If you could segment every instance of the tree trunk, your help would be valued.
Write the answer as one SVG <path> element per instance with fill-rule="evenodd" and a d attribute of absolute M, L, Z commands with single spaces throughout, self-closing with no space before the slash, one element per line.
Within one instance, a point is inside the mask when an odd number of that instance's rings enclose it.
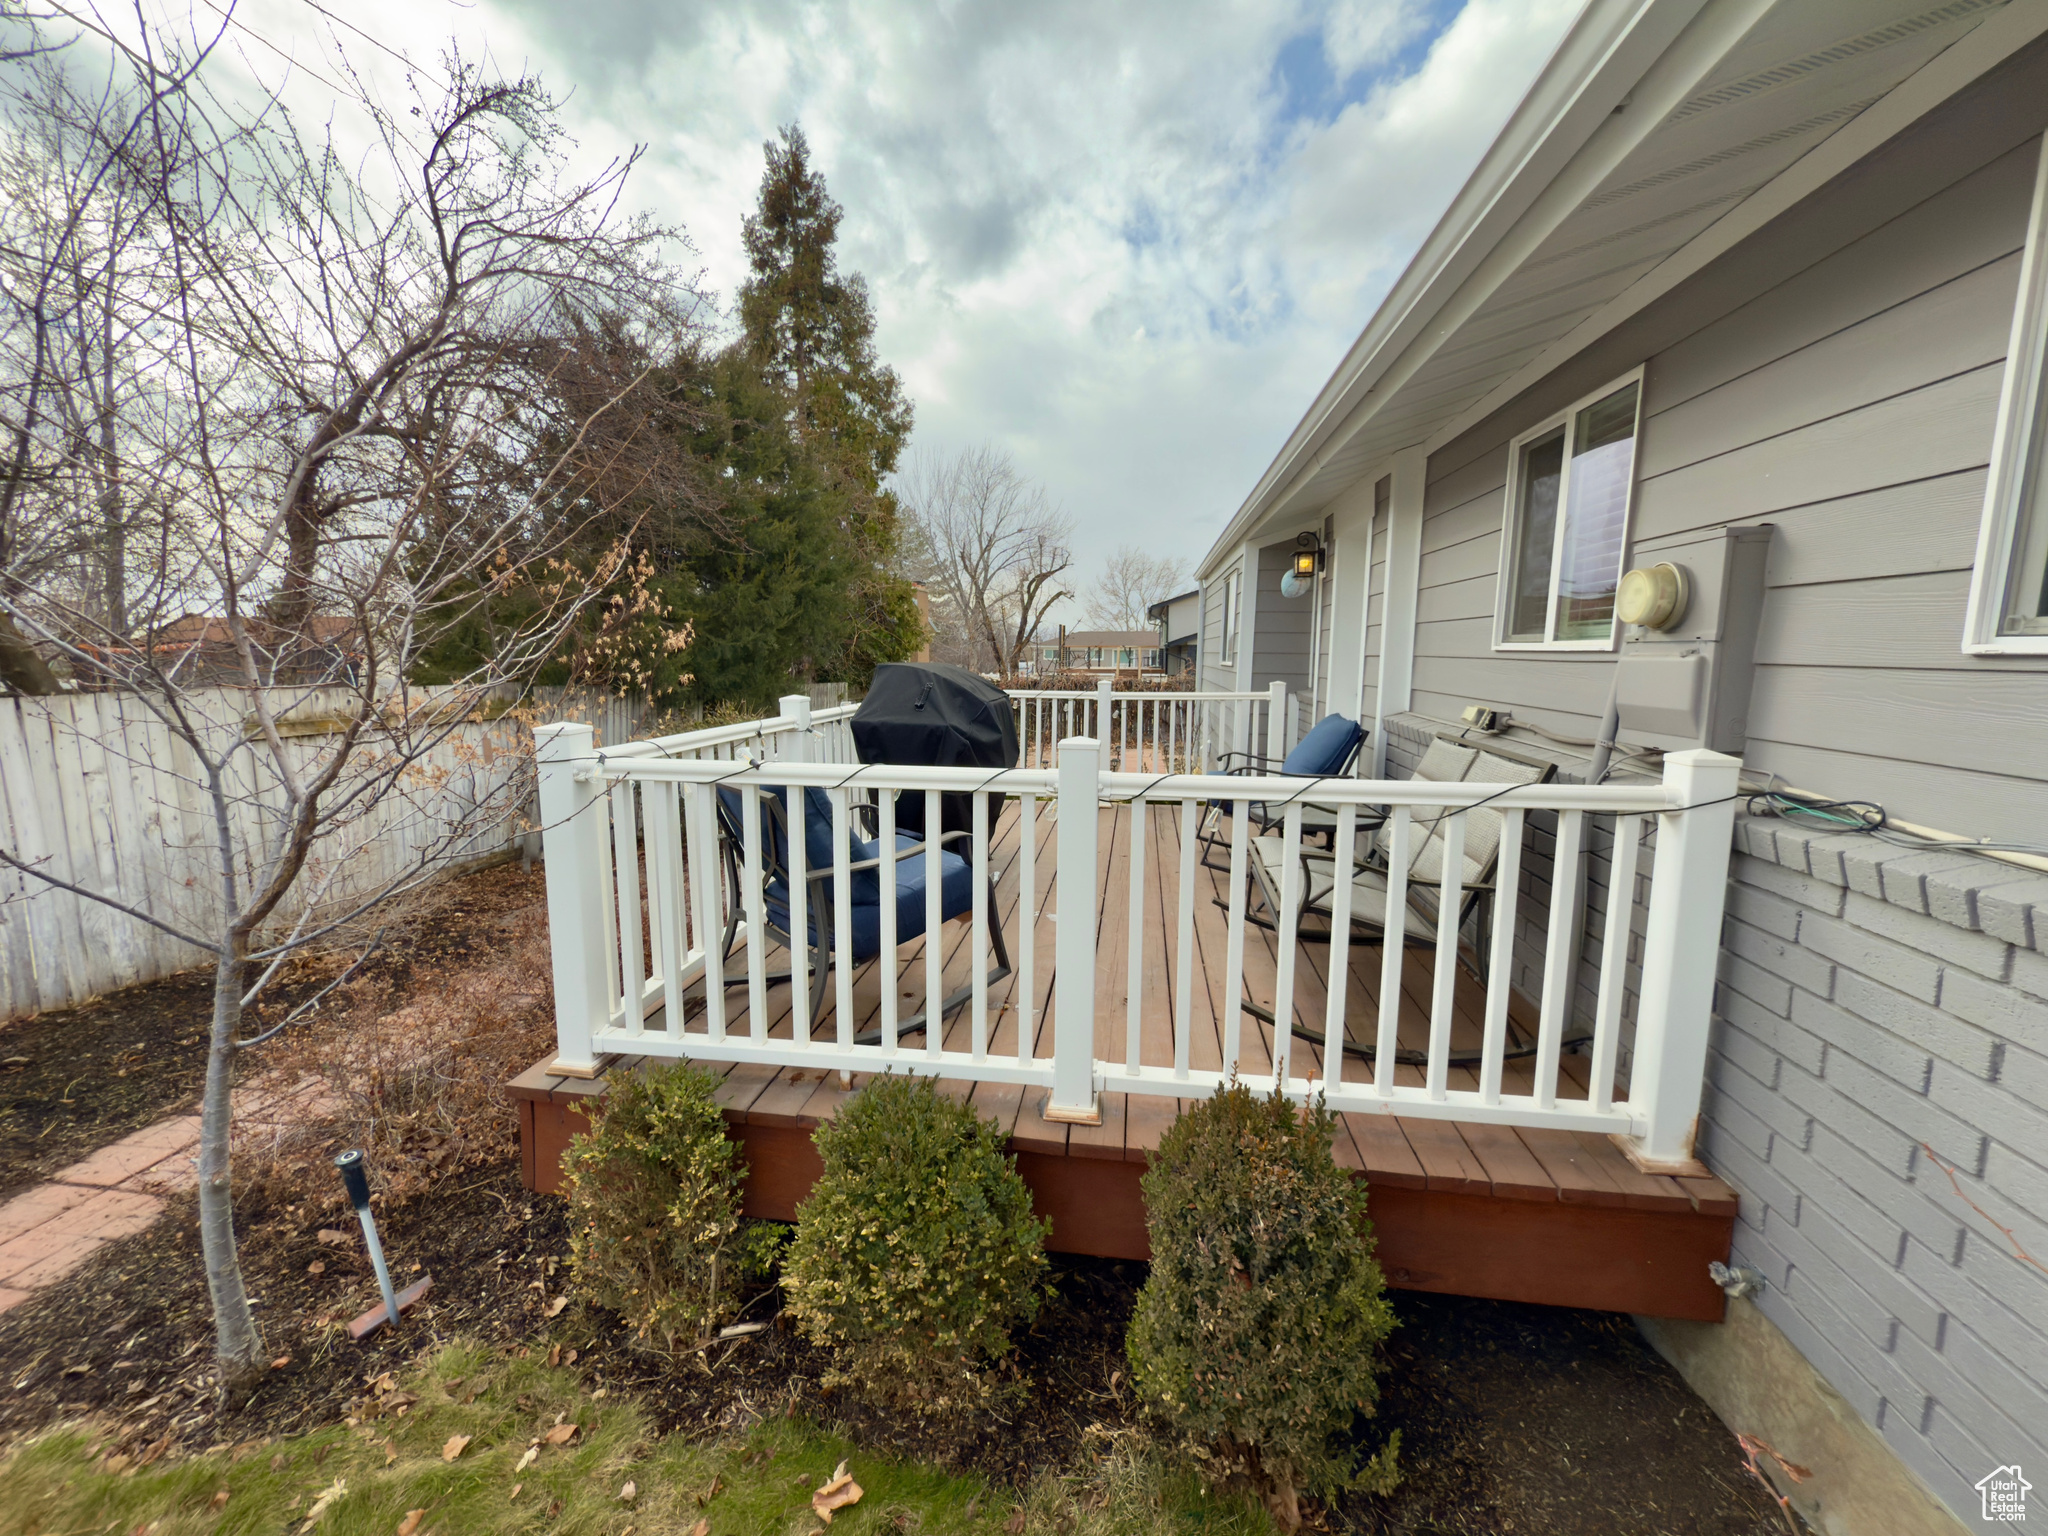
<path fill-rule="evenodd" d="M 49 665 L 18 630 L 11 615 L 0 612 L 0 682 L 18 694 L 36 696 L 51 695 L 60 692 L 58 679 Z"/>
<path fill-rule="evenodd" d="M 203 1097 L 198 1181 L 199 1223 L 203 1257 L 216 1324 L 216 1349 L 221 1397 L 229 1403 L 245 1398 L 264 1368 L 262 1343 L 241 1273 L 234 1230 L 230 1170 L 231 1092 L 233 1077 L 233 1041 L 239 1029 L 246 939 L 236 933 L 217 965 L 208 1066 Z"/>

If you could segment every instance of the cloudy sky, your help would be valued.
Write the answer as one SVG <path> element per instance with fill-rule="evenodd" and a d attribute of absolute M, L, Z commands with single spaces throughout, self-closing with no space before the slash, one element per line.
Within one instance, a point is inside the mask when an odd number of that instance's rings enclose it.
<path fill-rule="evenodd" d="M 1129 0 L 1125 3 L 844 4 L 826 0 L 350 0 L 329 9 L 391 48 L 431 61 L 451 36 L 510 70 L 530 65 L 569 99 L 568 119 L 587 155 L 647 144 L 634 198 L 690 233 L 710 287 L 729 302 L 744 268 L 738 232 L 761 180 L 761 143 L 782 123 L 800 120 L 845 215 L 841 266 L 866 274 L 878 305 L 880 354 L 902 374 L 918 412 L 913 451 L 938 455 L 987 441 L 1002 445 L 1074 516 L 1080 571 L 1124 541 L 1197 560 L 1249 489 L 1563 34 L 1579 0 Z M 263 45 L 317 64 L 333 28 L 307 0 L 244 0 L 237 14 Z"/>

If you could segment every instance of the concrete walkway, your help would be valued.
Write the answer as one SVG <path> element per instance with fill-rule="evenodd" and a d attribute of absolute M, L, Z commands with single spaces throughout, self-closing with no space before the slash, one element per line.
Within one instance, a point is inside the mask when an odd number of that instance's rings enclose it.
<path fill-rule="evenodd" d="M 171 1196 L 195 1184 L 200 1116 L 190 1113 L 168 1118 L 106 1146 L 0 1206 L 0 1313 L 20 1303 L 35 1290 L 69 1274 L 106 1243 L 146 1229 L 162 1214 Z M 308 1080 L 283 1089 L 253 1087 L 235 1095 L 235 1134 L 238 1142 L 322 1116 L 330 1106 L 321 1083 Z"/>

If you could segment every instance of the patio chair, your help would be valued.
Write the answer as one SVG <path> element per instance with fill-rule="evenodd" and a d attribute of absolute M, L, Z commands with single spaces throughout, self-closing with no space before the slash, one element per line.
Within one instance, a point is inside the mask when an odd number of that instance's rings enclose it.
<path fill-rule="evenodd" d="M 828 978 L 837 950 L 831 802 L 823 789 L 805 789 L 806 963 L 809 1017 L 814 1030 L 822 1013 Z M 941 890 L 941 922 L 970 916 L 974 893 L 971 861 L 941 847 L 931 849 L 917 832 L 897 831 L 895 873 L 896 935 L 899 944 L 925 934 L 928 869 L 935 853 Z M 765 786 L 757 790 L 762 808 L 762 902 L 768 931 L 795 954 L 798 948 L 790 931 L 787 791 Z M 848 846 L 850 894 L 849 960 L 857 965 L 881 954 L 880 840 L 862 837 L 850 825 Z M 721 968 L 734 948 L 738 918 L 744 907 L 742 791 L 721 785 L 717 793 L 725 860 L 733 901 L 722 949 Z M 990 931 L 997 963 L 986 978 L 994 987 L 1012 972 L 990 877 L 987 893 Z M 971 981 L 944 998 L 941 1018 L 972 999 Z M 929 1015 L 922 1013 L 899 1023 L 898 1035 L 925 1032 Z M 876 1044 L 881 1038 L 879 1027 L 855 1038 L 858 1044 Z M 972 836 L 971 831 L 942 833 L 938 844 Z M 769 975 L 769 981 L 795 980 L 794 959 L 790 971 Z M 727 976 L 727 987 L 746 980 Z"/>
<path fill-rule="evenodd" d="M 1276 766 L 1270 757 L 1246 751 L 1233 751 L 1220 754 L 1221 767 L 1212 771 L 1221 776 L 1254 776 L 1271 774 L 1290 777 L 1325 778 L 1349 776 L 1368 733 L 1358 722 L 1334 712 L 1322 718 Z M 1219 820 L 1233 813 L 1233 802 L 1212 799 L 1201 838 L 1203 865 L 1213 869 L 1228 869 L 1211 861 L 1210 854 L 1220 843 Z M 1263 832 L 1278 820 L 1263 804 L 1250 805 L 1248 821 Z"/>
<path fill-rule="evenodd" d="M 1401 943 L 1431 948 L 1437 944 L 1445 842 L 1442 827 L 1451 810 L 1411 821 L 1411 846 Z M 1466 812 L 1458 931 L 1478 916 L 1476 951 L 1485 954 L 1492 922 L 1496 921 L 1494 877 L 1506 821 L 1500 812 L 1483 805 Z M 1467 748 L 1437 739 L 1414 776 L 1448 782 L 1521 785 L 1547 782 L 1555 772 L 1553 764 L 1516 760 L 1492 751 Z M 1352 896 L 1351 930 L 1355 937 L 1385 943 L 1390 831 L 1383 823 L 1372 832 L 1365 849 L 1351 860 Z M 1330 941 L 1339 851 L 1299 849 L 1301 915 L 1322 920 L 1322 928 L 1297 929 L 1302 942 Z M 1252 918 L 1262 926 L 1277 927 L 1286 850 L 1281 836 L 1265 836 L 1254 841 L 1250 878 L 1271 919 Z M 1320 1040 L 1321 1035 L 1295 1021 L 1290 1025 L 1303 1040 Z M 1373 1046 L 1347 1040 L 1346 1050 L 1365 1056 L 1373 1055 Z M 1271 1012 L 1247 1000 L 1247 1010 L 1272 1023 Z M 1479 966 L 1461 953 L 1457 959 L 1483 981 Z M 1517 1038 L 1509 1042 L 1509 1055 L 1520 1053 L 1527 1043 Z"/>

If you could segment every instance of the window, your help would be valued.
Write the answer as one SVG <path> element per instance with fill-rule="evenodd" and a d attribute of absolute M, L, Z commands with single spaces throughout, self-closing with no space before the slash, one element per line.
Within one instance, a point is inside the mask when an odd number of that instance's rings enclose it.
<path fill-rule="evenodd" d="M 1962 649 L 1975 654 L 2048 654 L 2048 390 L 2043 367 L 2048 364 L 2048 138 L 2043 138 L 1992 453 L 1987 490 Z"/>
<path fill-rule="evenodd" d="M 1562 414 L 1516 439 L 1510 449 L 1510 477 L 1496 637 L 1496 647 L 1610 649 L 1614 636 L 1614 600 L 1626 552 L 1641 385 L 1640 373 L 1574 404 Z"/>

